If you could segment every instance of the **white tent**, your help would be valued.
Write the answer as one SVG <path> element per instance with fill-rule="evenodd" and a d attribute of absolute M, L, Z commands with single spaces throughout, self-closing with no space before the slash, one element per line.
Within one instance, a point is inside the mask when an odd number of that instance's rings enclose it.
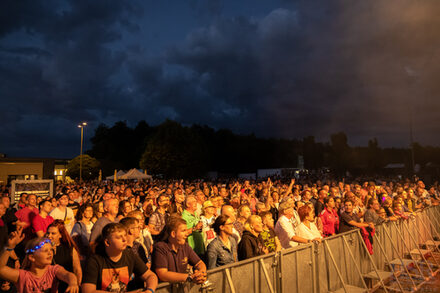
<path fill-rule="evenodd" d="M 152 177 L 151 175 L 147 175 L 134 168 L 134 169 L 129 170 L 126 174 L 119 177 L 118 175 L 118 179 L 129 179 L 136 180 L 147 179 L 151 179 Z"/>
<path fill-rule="evenodd" d="M 117 175 L 117 179 L 121 179 L 119 178 L 124 175 L 125 174 L 126 174 L 124 171 L 120 170 L 116 173 Z M 106 177 L 107 180 L 114 180 L 114 175 Z"/>

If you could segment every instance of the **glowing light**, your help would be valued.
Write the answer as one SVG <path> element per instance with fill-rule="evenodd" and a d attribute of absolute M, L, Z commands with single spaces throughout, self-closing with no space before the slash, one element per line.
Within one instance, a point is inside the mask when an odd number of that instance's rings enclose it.
<path fill-rule="evenodd" d="M 51 241 L 48 239 L 45 240 L 41 242 L 37 245 L 34 247 L 30 249 L 26 250 L 26 254 L 33 253 L 43 247 L 46 243 L 50 243 L 51 245 Z"/>

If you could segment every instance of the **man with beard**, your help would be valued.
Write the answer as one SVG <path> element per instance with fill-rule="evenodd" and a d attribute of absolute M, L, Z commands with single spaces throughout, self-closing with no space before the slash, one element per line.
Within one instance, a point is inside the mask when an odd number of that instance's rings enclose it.
<path fill-rule="evenodd" d="M 326 198 L 328 194 L 326 190 L 324 189 L 320 189 L 318 193 L 318 199 L 315 204 L 314 207 L 315 212 L 315 216 L 318 217 L 324 209 L 325 207 L 324 203 L 324 199 Z"/>

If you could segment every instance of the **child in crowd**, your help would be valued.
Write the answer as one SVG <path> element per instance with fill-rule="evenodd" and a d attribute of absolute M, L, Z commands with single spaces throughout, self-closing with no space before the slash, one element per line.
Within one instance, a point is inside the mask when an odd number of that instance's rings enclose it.
<path fill-rule="evenodd" d="M 58 279 L 68 284 L 65 292 L 74 293 L 79 293 L 78 281 L 74 274 L 67 271 L 59 265 L 52 265 L 53 253 L 53 248 L 49 239 L 39 237 L 28 241 L 25 252 L 26 254 L 23 264 L 23 269 L 16 269 L 6 266 L 7 261 L 15 247 L 25 238 L 21 231 L 17 231 L 11 233 L 4 251 L 0 257 L 0 278 L 15 284 L 20 293 L 34 292 L 38 293 L 49 292 L 55 293 L 58 289 Z"/>
<path fill-rule="evenodd" d="M 150 291 L 153 293 L 156 289 L 158 282 L 157 276 L 152 271 L 148 269 L 145 263 L 129 249 L 127 249 L 127 232 L 125 226 L 119 223 L 111 223 L 106 225 L 103 229 L 96 248 L 96 253 L 89 259 L 82 283 L 82 293 L 89 293 L 94 292 L 97 290 L 116 292 L 123 291 L 121 292 L 137 289 L 135 282 L 130 282 L 133 274 L 146 282 L 146 291 Z"/>

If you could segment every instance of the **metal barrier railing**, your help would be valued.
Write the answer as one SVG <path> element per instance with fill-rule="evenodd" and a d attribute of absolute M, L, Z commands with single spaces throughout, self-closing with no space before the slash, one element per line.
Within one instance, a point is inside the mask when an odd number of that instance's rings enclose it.
<path fill-rule="evenodd" d="M 241 292 L 300 293 L 307 292 L 316 293 L 337 291 L 350 292 L 355 288 L 365 292 L 369 291 L 373 288 L 381 288 L 385 292 L 393 291 L 404 292 L 400 277 L 407 275 L 413 290 L 420 287 L 427 275 L 432 276 L 440 267 L 435 258 L 430 263 L 425 256 L 426 252 L 419 244 L 429 243 L 440 254 L 440 250 L 436 243 L 440 243 L 440 223 L 438 219 L 440 215 L 440 206 L 428 208 L 418 214 L 414 219 L 402 220 L 398 222 L 390 222 L 376 227 L 376 232 L 373 238 L 373 255 L 369 254 L 361 235 L 358 229 L 326 238 L 319 244 L 304 244 L 296 247 L 234 263 L 207 271 L 209 279 L 214 286 L 208 290 L 194 284 L 176 284 L 160 283 L 156 292 L 223 292 L 230 293 Z M 393 289 L 384 283 L 385 273 L 397 283 Z M 408 266 L 409 261 L 414 265 L 415 270 L 409 271 Z M 365 279 L 369 278 L 375 280 L 368 285 Z"/>

